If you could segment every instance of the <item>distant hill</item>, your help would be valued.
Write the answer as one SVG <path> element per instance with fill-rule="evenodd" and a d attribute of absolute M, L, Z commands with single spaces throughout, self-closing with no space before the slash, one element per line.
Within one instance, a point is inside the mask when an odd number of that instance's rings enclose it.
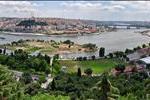
<path fill-rule="evenodd" d="M 26 26 L 24 27 L 30 26 L 28 27 L 40 25 L 41 26 L 45 26 L 49 25 L 45 22 L 43 22 L 37 21 L 37 22 L 34 20 L 24 20 L 22 21 L 18 24 L 16 25 L 19 26 Z"/>

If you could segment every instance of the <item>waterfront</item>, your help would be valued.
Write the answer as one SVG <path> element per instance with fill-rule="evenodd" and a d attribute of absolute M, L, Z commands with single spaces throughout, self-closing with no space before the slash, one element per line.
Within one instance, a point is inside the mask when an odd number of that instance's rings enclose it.
<path fill-rule="evenodd" d="M 62 41 L 66 40 L 70 40 L 75 42 L 79 44 L 89 43 L 93 43 L 97 45 L 99 47 L 105 47 L 106 49 L 106 54 L 108 54 L 110 52 L 117 51 L 121 51 L 126 49 L 127 48 L 131 48 L 135 47 L 144 43 L 149 43 L 150 41 L 150 37 L 137 33 L 137 31 L 142 31 L 147 29 L 128 29 L 130 30 L 124 29 L 120 29 L 116 32 L 106 32 L 99 34 L 94 34 L 80 35 L 45 35 L 38 34 L 34 35 L 33 33 L 29 33 L 23 34 L 24 33 L 16 34 L 0 34 L 0 37 L 6 38 L 4 39 L 0 39 L 0 44 L 4 44 L 9 43 L 13 41 L 16 41 L 22 39 L 32 39 L 49 40 Z M 90 53 L 80 53 L 76 52 L 78 53 L 66 53 L 61 56 L 64 58 L 71 58 L 81 56 L 87 56 L 98 55 L 98 52 Z"/>

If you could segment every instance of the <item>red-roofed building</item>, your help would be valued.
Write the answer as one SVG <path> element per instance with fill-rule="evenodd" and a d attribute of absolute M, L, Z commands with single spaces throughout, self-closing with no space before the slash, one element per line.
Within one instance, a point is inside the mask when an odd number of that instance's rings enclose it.
<path fill-rule="evenodd" d="M 122 73 L 129 75 L 133 73 L 134 72 L 139 72 L 144 71 L 144 68 L 139 66 L 140 67 L 136 67 L 135 65 L 128 65 L 130 66 L 126 66 L 124 72 Z M 119 71 L 114 68 L 111 70 L 111 73 L 115 76 L 119 75 L 120 73 L 121 75 L 121 71 Z"/>

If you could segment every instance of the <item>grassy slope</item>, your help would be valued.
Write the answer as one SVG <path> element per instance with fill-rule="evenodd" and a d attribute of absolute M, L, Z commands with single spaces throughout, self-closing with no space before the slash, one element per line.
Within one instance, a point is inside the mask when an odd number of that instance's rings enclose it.
<path fill-rule="evenodd" d="M 65 61 L 60 61 L 61 66 L 66 66 L 68 71 L 71 72 L 76 72 L 78 67 L 80 67 L 82 71 L 82 73 L 84 69 L 88 68 L 92 68 L 94 73 L 101 73 L 112 68 L 117 64 L 121 63 L 125 63 L 123 61 L 116 59 L 99 59 L 101 60 L 96 60 L 92 61 L 94 60 L 88 61 L 73 61 L 69 60 Z"/>

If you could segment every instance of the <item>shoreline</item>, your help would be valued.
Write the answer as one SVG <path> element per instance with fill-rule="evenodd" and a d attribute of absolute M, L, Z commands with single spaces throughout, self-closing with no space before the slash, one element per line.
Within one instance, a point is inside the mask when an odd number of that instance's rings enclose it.
<path fill-rule="evenodd" d="M 147 30 L 138 32 L 139 33 L 142 35 L 150 37 L 150 30 Z"/>
<path fill-rule="evenodd" d="M 49 34 L 41 33 L 37 33 L 23 32 L 14 32 L 4 31 L 0 31 L 0 34 L 8 35 L 21 36 L 46 36 L 50 37 L 53 36 L 80 36 L 93 35 L 97 35 L 108 32 L 117 32 L 115 31 L 108 31 L 100 32 L 86 33 L 60 33 L 62 34 L 58 33 L 53 33 Z M 116 31 L 121 30 L 125 30 L 123 29 L 119 29 Z M 140 33 L 139 31 L 138 33 Z"/>
<path fill-rule="evenodd" d="M 20 32 L 12 32 L 4 31 L 0 31 L 0 34 L 12 35 L 19 36 L 83 36 L 88 35 L 99 34 L 104 33 L 106 32 L 102 32 L 88 33 L 84 33 L 80 34 L 76 33 L 70 33 L 72 34 L 68 33 L 63 33 L 61 34 L 57 33 L 59 34 L 55 33 L 50 34 L 38 33 L 34 33 Z"/>

